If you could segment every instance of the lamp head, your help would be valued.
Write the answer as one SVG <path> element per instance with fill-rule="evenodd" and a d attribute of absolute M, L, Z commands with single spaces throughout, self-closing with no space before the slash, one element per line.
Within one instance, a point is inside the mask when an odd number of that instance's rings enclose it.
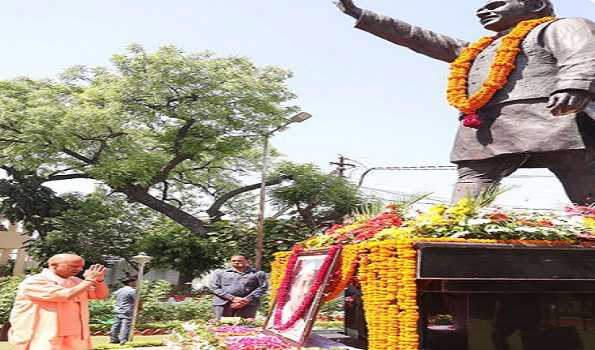
<path fill-rule="evenodd" d="M 152 259 L 152 257 L 143 252 L 141 252 L 141 253 L 131 258 L 136 263 L 140 265 L 143 265 L 151 261 Z"/>
<path fill-rule="evenodd" d="M 312 115 L 306 112 L 300 112 L 291 117 L 289 120 L 292 123 L 297 123 L 302 122 L 312 117 Z"/>

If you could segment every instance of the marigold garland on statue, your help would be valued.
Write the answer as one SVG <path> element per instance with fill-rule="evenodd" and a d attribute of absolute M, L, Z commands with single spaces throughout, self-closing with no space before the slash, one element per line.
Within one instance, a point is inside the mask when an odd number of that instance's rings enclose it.
<path fill-rule="evenodd" d="M 447 91 L 447 98 L 450 104 L 460 110 L 465 116 L 463 121 L 465 126 L 475 128 L 481 127 L 481 121 L 476 112 L 490 101 L 494 95 L 506 85 L 510 74 L 515 68 L 515 62 L 518 55 L 521 51 L 520 46 L 524 38 L 536 27 L 541 24 L 552 21 L 556 18 L 550 16 L 537 19 L 522 21 L 508 34 L 501 39 L 501 45 L 497 51 L 496 56 L 490 68 L 488 77 L 479 90 L 471 96 L 468 96 L 468 79 L 470 70 L 475 59 L 482 51 L 495 41 L 497 37 L 484 37 L 467 47 L 451 65 Z"/>

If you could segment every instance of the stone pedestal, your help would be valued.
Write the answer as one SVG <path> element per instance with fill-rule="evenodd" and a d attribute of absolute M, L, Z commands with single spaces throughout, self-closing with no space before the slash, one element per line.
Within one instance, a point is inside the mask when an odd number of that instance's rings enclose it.
<path fill-rule="evenodd" d="M 419 350 L 538 350 L 578 350 L 595 349 L 595 249 L 583 247 L 559 247 L 520 246 L 488 244 L 449 244 L 425 243 L 418 245 L 418 304 L 420 308 L 419 332 L 421 341 Z M 346 326 L 348 334 L 365 338 L 365 325 L 359 320 L 364 308 L 359 304 L 354 304 L 355 310 L 346 309 Z"/>

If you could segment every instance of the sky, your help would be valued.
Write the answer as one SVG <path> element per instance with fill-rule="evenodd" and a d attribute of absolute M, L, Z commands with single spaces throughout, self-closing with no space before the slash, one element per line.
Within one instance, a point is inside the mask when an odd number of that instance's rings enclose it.
<path fill-rule="evenodd" d="M 150 50 L 170 43 L 188 52 L 208 50 L 222 56 L 243 56 L 251 58 L 257 65 L 276 65 L 291 70 L 294 75 L 287 83 L 298 97 L 292 102 L 314 117 L 278 134 L 271 140 L 274 147 L 290 161 L 315 163 L 325 171 L 333 170 L 329 164 L 341 154 L 357 162 L 358 168 L 347 173 L 356 181 L 365 168 L 394 166 L 449 165 L 448 156 L 457 125 L 457 112 L 445 102 L 447 64 L 424 57 L 352 27 L 354 20 L 338 11 L 330 0 L 209 0 L 125 0 L 64 0 L 56 1 L 8 0 L 0 2 L 0 30 L 3 34 L 0 80 L 22 76 L 52 78 L 71 65 L 110 65 L 110 55 L 123 52 L 128 44 L 137 43 Z M 471 41 L 486 34 L 474 16 L 475 9 L 482 4 L 483 0 L 463 1 L 428 0 L 424 1 L 363 0 L 355 2 L 360 6 L 450 35 Z M 456 175 L 454 171 L 375 171 L 366 176 L 364 186 L 389 199 L 394 192 L 416 193 L 432 192 L 436 198 L 449 198 Z M 558 181 L 543 170 L 521 170 L 503 184 L 516 187 L 500 197 L 499 203 L 506 206 L 538 208 L 558 208 L 568 203 Z M 595 3 L 590 0 L 554 0 L 559 17 L 581 16 L 595 21 Z M 80 190 L 88 185 L 79 182 L 54 185 L 57 190 Z"/>

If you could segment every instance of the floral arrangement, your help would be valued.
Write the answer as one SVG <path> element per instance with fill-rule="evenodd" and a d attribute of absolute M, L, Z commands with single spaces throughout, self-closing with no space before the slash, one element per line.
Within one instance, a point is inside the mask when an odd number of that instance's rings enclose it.
<path fill-rule="evenodd" d="M 227 325 L 215 327 L 211 329 L 215 334 L 221 337 L 236 336 L 246 336 L 255 335 L 259 333 L 259 331 L 252 327 L 241 326 Z"/>
<path fill-rule="evenodd" d="M 415 244 L 421 242 L 486 243 L 503 243 L 519 245 L 557 246 L 562 245 L 592 245 L 595 238 L 595 207 L 573 207 L 562 213 L 508 211 L 487 208 L 498 193 L 481 196 L 476 199 L 464 199 L 452 206 L 434 205 L 424 212 L 413 212 L 404 206 L 390 205 L 385 212 L 370 218 L 363 215 L 344 225 L 336 225 L 321 234 L 300 243 L 298 250 L 342 245 L 338 267 L 331 282 L 325 291 L 325 301 L 334 300 L 349 284 L 357 283 L 361 286 L 368 332 L 369 350 L 418 350 L 420 337 L 417 333 L 418 312 L 416 274 L 416 253 Z M 276 276 L 270 288 L 274 291 L 280 286 L 280 282 L 291 268 L 290 261 L 295 252 L 282 252 L 275 255 L 272 276 Z"/>
<path fill-rule="evenodd" d="M 556 17 L 544 17 L 539 19 L 528 20 L 520 22 L 512 31 L 501 39 L 501 45 L 497 51 L 495 59 L 490 68 L 488 78 L 483 83 L 478 92 L 471 96 L 467 96 L 468 80 L 469 72 L 476 57 L 486 48 L 495 41 L 496 37 L 485 37 L 465 48 L 459 56 L 451 65 L 451 71 L 448 79 L 447 98 L 450 104 L 465 114 L 463 121 L 464 126 L 474 128 L 480 128 L 482 124 L 476 112 L 490 101 L 494 95 L 506 85 L 509 75 L 515 68 L 515 62 L 520 50 L 520 46 L 524 38 L 538 25 L 552 21 Z"/>
<path fill-rule="evenodd" d="M 173 350 L 278 350 L 323 350 L 315 347 L 302 348 L 296 348 L 277 337 L 261 334 L 260 328 L 244 326 L 226 325 L 218 325 L 211 323 L 193 321 L 185 323 L 176 329 L 175 329 L 166 345 L 168 349 Z"/>
<path fill-rule="evenodd" d="M 298 256 L 302 249 L 300 245 L 296 245 L 293 250 L 293 254 L 289 257 L 284 278 L 279 288 L 278 297 L 274 314 L 274 325 L 275 329 L 282 331 L 293 327 L 296 322 L 303 317 L 305 313 L 310 307 L 314 299 L 321 287 L 334 259 L 336 254 L 340 252 L 341 246 L 337 245 L 331 247 L 325 259 L 316 275 L 311 287 L 298 308 L 289 318 L 286 322 L 282 322 L 282 315 L 283 309 L 287 302 L 290 288 L 292 280 L 293 272 Z"/>
<path fill-rule="evenodd" d="M 227 350 L 225 343 L 215 333 L 211 331 L 209 325 L 204 322 L 187 322 L 174 329 L 166 343 L 168 350 Z"/>
<path fill-rule="evenodd" d="M 406 210 L 395 205 L 387 206 L 387 211 L 370 220 L 365 219 L 344 225 L 336 225 L 319 235 L 314 236 L 299 244 L 305 248 L 318 248 L 335 244 L 347 244 L 360 243 L 363 231 L 367 237 L 364 241 L 378 241 L 408 238 L 454 238 L 477 239 L 493 239 L 503 241 L 527 240 L 559 241 L 577 243 L 581 241 L 595 239 L 595 208 L 585 207 L 569 207 L 564 213 L 520 211 L 507 211 L 486 207 L 487 201 L 475 200 L 466 198 L 451 206 L 440 204 L 434 205 L 425 212 L 416 212 L 412 215 L 404 214 Z"/>
<path fill-rule="evenodd" d="M 225 343 L 226 343 L 228 350 L 263 350 L 272 349 L 277 350 L 290 348 L 291 346 L 279 338 L 274 336 L 260 335 L 258 336 L 246 337 L 233 337 L 226 339 Z"/>

